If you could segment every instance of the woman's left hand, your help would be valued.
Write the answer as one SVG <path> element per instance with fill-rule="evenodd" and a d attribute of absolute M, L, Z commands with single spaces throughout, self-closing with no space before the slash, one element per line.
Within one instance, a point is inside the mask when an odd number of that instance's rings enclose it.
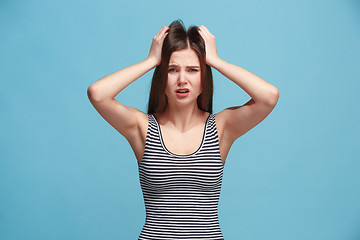
<path fill-rule="evenodd" d="M 200 25 L 202 26 L 198 27 L 198 31 L 202 38 L 204 39 L 205 43 L 206 59 L 206 63 L 211 66 L 212 66 L 212 62 L 216 60 L 218 57 L 217 53 L 216 40 L 215 36 L 212 34 L 210 32 L 204 25 Z"/>

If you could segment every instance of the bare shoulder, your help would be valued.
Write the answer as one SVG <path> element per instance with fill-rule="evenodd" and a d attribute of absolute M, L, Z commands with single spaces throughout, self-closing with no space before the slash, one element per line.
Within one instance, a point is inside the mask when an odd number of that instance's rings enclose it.
<path fill-rule="evenodd" d="M 241 106 L 236 106 L 227 108 L 215 115 L 218 117 L 216 118 L 219 123 L 219 127 L 223 134 L 225 134 L 227 139 L 232 142 L 249 131 L 265 119 L 270 113 L 274 108 L 276 104 L 256 103 L 252 98 L 248 102 Z"/>
<path fill-rule="evenodd" d="M 146 138 L 146 134 L 148 126 L 148 119 L 149 115 L 146 113 L 135 108 L 134 107 L 133 111 L 136 117 L 138 124 L 139 129 L 143 132 L 143 133 Z"/>
<path fill-rule="evenodd" d="M 101 116 L 113 127 L 122 135 L 127 139 L 134 151 L 137 158 L 140 158 L 144 149 L 146 139 L 146 135 L 148 126 L 148 115 L 142 111 L 133 107 L 128 106 L 124 105 L 115 99 L 102 99 L 100 100 L 95 97 L 94 91 L 88 90 L 89 99 L 94 107 Z"/>
<path fill-rule="evenodd" d="M 229 116 L 227 109 L 225 109 L 221 111 L 215 114 L 214 113 L 215 118 L 215 122 L 218 134 L 218 136 L 220 144 L 221 146 L 221 143 L 224 143 L 223 139 L 224 135 L 224 132 L 226 128 L 226 123 L 227 119 Z M 230 141 L 226 141 L 228 142 Z M 231 143 L 227 143 L 229 144 Z"/>
<path fill-rule="evenodd" d="M 235 140 L 247 132 L 258 124 L 265 119 L 267 115 L 271 112 L 275 105 L 272 105 L 260 103 L 255 103 L 252 98 L 245 104 L 241 106 L 236 106 L 227 108 L 218 113 L 215 114 L 215 118 L 216 126 L 218 133 L 220 152 L 223 163 L 225 163 L 228 153 L 231 147 Z"/>
<path fill-rule="evenodd" d="M 128 116 L 131 117 L 135 118 L 137 124 L 136 125 L 136 129 L 133 129 L 130 134 L 127 135 L 129 136 L 125 136 L 129 142 L 132 141 L 136 140 L 137 141 L 145 142 L 148 125 L 148 114 L 136 108 L 131 107 L 127 106 L 128 110 L 132 112 L 132 114 Z"/>
<path fill-rule="evenodd" d="M 146 140 L 146 138 L 148 127 L 148 119 L 149 115 L 135 108 L 129 107 L 128 108 L 132 110 L 133 115 L 136 119 L 137 124 L 137 128 L 130 132 L 132 133 L 125 136 L 131 147 L 139 164 L 140 164 L 142 157 L 143 157 Z"/>
<path fill-rule="evenodd" d="M 225 110 L 219 112 L 213 115 L 215 116 L 215 121 L 217 129 L 219 134 L 222 133 L 225 125 L 226 118 L 226 114 Z"/>

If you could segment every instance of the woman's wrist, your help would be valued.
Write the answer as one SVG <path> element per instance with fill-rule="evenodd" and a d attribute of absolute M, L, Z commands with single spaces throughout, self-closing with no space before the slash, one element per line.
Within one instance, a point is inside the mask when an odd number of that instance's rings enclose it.
<path fill-rule="evenodd" d="M 147 57 L 149 58 L 147 58 L 143 61 L 145 62 L 150 65 L 148 66 L 152 69 L 159 65 L 155 59 L 151 58 Z"/>
<path fill-rule="evenodd" d="M 209 59 L 208 58 L 207 64 L 212 67 L 216 69 L 216 68 L 221 61 L 221 59 L 217 56 Z"/>

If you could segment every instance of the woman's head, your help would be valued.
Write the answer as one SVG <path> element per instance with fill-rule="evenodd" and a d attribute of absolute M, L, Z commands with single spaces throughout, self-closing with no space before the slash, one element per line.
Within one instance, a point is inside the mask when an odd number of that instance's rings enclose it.
<path fill-rule="evenodd" d="M 197 74 L 194 68 L 189 69 L 189 74 L 186 78 L 195 83 L 195 79 L 199 78 L 201 91 L 199 92 L 200 94 L 197 98 L 197 107 L 203 111 L 212 113 L 213 80 L 210 66 L 206 65 L 205 47 L 205 43 L 204 41 L 198 32 L 197 26 L 191 26 L 187 31 L 185 28 L 181 20 L 176 20 L 171 23 L 169 27 L 169 33 L 165 38 L 163 43 L 161 60 L 160 65 L 156 67 L 153 75 L 149 99 L 148 109 L 148 113 L 151 114 L 165 111 L 168 105 L 168 100 L 166 92 L 168 80 L 170 85 L 173 79 L 175 79 L 175 71 L 178 72 L 177 78 L 181 81 L 180 73 L 179 69 L 182 62 L 193 63 L 190 65 L 199 65 Z M 180 63 L 178 66 L 173 67 L 169 67 L 170 59 Z M 178 86 L 178 88 L 182 88 L 180 81 Z M 185 57 L 187 61 L 181 61 Z"/>

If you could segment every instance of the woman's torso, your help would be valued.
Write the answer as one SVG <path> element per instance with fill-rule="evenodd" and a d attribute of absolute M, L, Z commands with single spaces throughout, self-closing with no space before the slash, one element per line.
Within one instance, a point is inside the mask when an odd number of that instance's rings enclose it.
<path fill-rule="evenodd" d="M 222 240 L 224 239 L 221 231 L 218 216 L 218 206 L 224 166 L 221 159 L 219 148 L 217 131 L 215 121 L 215 115 L 207 113 L 207 117 L 203 124 L 199 124 L 201 134 L 201 139 L 196 139 L 192 142 L 200 141 L 198 145 L 193 146 L 186 144 L 181 146 L 190 147 L 180 154 L 180 152 L 173 153 L 166 145 L 162 134 L 162 130 L 159 123 L 154 115 L 148 114 L 148 120 L 149 124 L 146 139 L 144 154 L 139 167 L 139 175 L 146 211 L 146 219 L 139 237 L 140 240 L 151 239 L 205 239 Z M 196 134 L 190 134 L 183 139 L 192 137 L 197 138 L 197 124 L 190 130 Z"/>
<path fill-rule="evenodd" d="M 162 135 L 165 145 L 171 152 L 176 153 L 180 155 L 185 155 L 189 153 L 193 152 L 197 149 L 200 144 L 205 121 L 209 113 L 205 113 L 203 119 L 202 123 L 193 128 L 191 132 L 186 133 L 182 134 L 175 130 L 165 125 L 161 125 L 161 120 L 160 115 L 154 114 L 159 123 L 160 127 L 162 131 Z M 137 159 L 138 165 L 140 165 L 144 152 L 147 132 L 148 130 L 148 114 L 143 113 L 143 114 L 136 116 L 138 117 L 139 125 L 138 131 L 132 139 L 128 139 L 129 143 L 131 146 Z M 217 113 L 219 114 L 214 114 L 218 136 L 219 142 L 220 153 L 223 164 L 224 164 L 232 143 L 225 140 L 223 135 L 224 131 L 224 121 L 222 118 L 221 113 Z M 179 139 L 182 139 L 181 144 Z"/>

